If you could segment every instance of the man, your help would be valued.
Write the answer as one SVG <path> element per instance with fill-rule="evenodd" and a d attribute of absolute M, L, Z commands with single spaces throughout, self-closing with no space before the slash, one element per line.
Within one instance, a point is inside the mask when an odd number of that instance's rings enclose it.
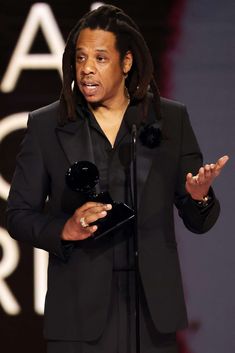
<path fill-rule="evenodd" d="M 120 9 L 110 5 L 104 5 L 84 16 L 71 32 L 68 38 L 63 58 L 63 86 L 60 101 L 30 113 L 27 132 L 19 155 L 8 201 L 7 219 L 9 233 L 16 239 L 24 241 L 49 252 L 48 285 L 45 307 L 45 335 L 48 353 L 72 352 L 135 353 L 135 287 L 133 243 L 133 224 L 129 222 L 97 241 L 92 236 L 98 229 L 97 221 L 112 211 L 112 205 L 95 202 L 85 202 L 82 194 L 68 189 L 65 180 L 65 175 L 69 167 L 77 161 L 89 161 L 96 164 L 100 173 L 99 191 L 109 191 L 113 200 L 124 202 L 132 206 L 132 190 L 131 165 L 129 156 L 131 128 L 134 122 L 138 129 L 137 148 L 138 224 L 140 280 L 140 336 L 141 352 L 177 353 L 176 331 L 187 326 L 187 320 L 174 230 L 173 209 L 174 203 L 186 227 L 194 233 L 204 233 L 214 225 L 219 214 L 219 203 L 210 186 L 229 158 L 225 155 L 214 164 L 202 165 L 202 156 L 188 118 L 184 105 L 160 97 L 154 78 L 152 59 L 148 48 L 135 23 Z"/>

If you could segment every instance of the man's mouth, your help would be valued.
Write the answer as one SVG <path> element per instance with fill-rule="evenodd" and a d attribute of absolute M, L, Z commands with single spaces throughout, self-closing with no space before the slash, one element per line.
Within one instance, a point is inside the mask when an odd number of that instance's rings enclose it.
<path fill-rule="evenodd" d="M 82 81 L 81 84 L 81 88 L 83 92 L 86 96 L 92 96 L 96 94 L 98 89 L 98 84 L 94 82 L 88 82 Z"/>
<path fill-rule="evenodd" d="M 99 85 L 97 83 L 83 82 L 81 82 L 81 85 L 87 87 L 96 87 Z"/>

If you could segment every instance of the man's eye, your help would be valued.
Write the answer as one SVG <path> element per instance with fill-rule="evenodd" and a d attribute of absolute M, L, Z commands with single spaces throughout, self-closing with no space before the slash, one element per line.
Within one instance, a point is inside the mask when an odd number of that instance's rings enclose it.
<path fill-rule="evenodd" d="M 98 56 L 97 59 L 98 62 L 103 62 L 107 59 L 106 58 L 102 56 Z"/>
<path fill-rule="evenodd" d="M 77 56 L 76 57 L 76 61 L 81 62 L 83 62 L 85 60 L 85 56 L 79 55 Z"/>

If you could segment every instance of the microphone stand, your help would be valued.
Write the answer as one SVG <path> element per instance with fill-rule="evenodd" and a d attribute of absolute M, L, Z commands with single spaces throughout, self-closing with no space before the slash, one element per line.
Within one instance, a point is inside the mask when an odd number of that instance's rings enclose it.
<path fill-rule="evenodd" d="M 136 158 L 137 154 L 136 151 L 137 129 L 135 124 L 132 125 L 131 140 L 131 151 L 132 167 L 133 189 L 133 205 L 135 215 L 134 220 L 134 255 L 135 277 L 135 315 L 136 337 L 136 353 L 140 353 L 140 305 L 139 286 L 140 282 L 139 271 L 139 257 L 138 234 L 138 215 L 137 210 L 138 206 L 137 183 L 137 167 Z"/>

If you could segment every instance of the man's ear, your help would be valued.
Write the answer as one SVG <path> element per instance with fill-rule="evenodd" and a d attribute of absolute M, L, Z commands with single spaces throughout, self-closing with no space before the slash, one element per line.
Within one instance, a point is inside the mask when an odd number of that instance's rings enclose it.
<path fill-rule="evenodd" d="M 133 62 L 133 56 L 131 52 L 132 51 L 127 51 L 123 60 L 123 71 L 124 75 L 127 75 L 128 73 L 131 69 Z"/>

